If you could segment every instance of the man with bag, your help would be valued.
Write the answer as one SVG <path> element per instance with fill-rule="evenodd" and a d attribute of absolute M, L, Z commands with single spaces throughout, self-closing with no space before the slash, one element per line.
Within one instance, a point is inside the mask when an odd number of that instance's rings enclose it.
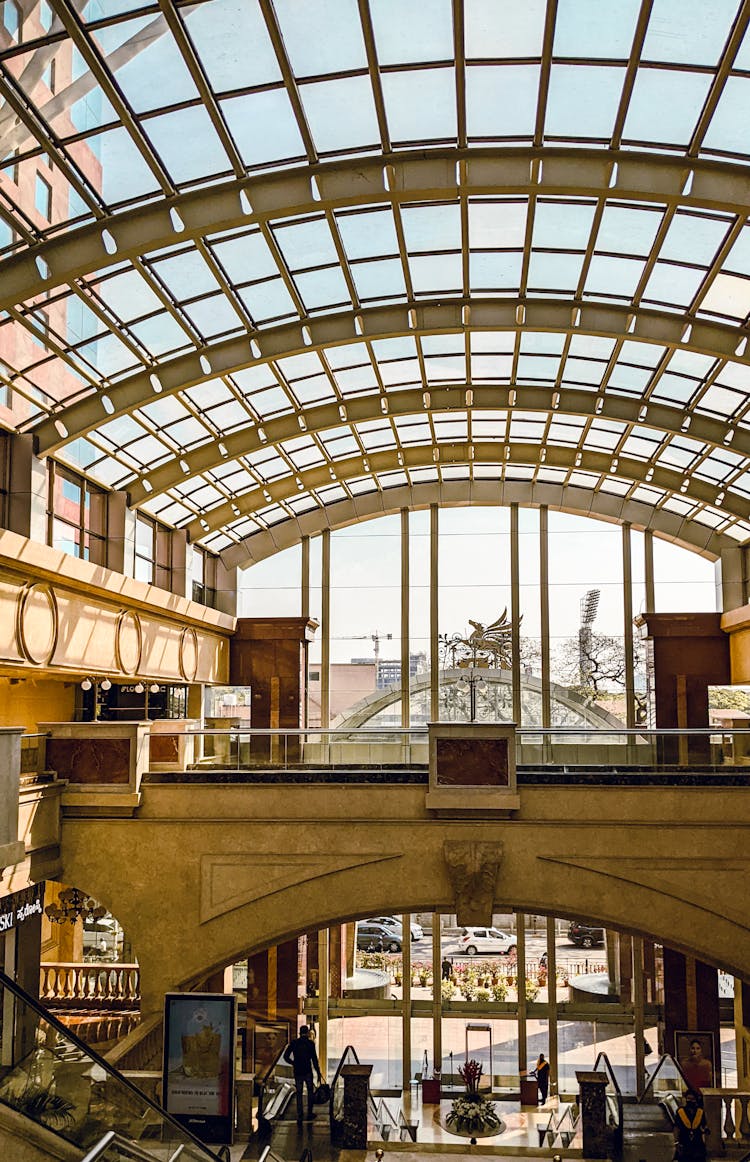
<path fill-rule="evenodd" d="M 307 1087 L 307 1101 L 308 1111 L 306 1120 L 310 1121 L 314 1119 L 313 1105 L 314 1099 L 313 1068 L 317 1074 L 318 1084 L 322 1083 L 322 1076 L 314 1043 L 310 1037 L 310 1030 L 306 1024 L 300 1028 L 299 1036 L 291 1041 L 283 1055 L 285 1061 L 292 1064 L 296 1091 L 297 1123 L 303 1122 L 303 1087 Z"/>
<path fill-rule="evenodd" d="M 706 1121 L 705 1113 L 694 1091 L 687 1091 L 684 1106 L 677 1111 L 675 1122 L 675 1158 L 683 1162 L 705 1162 L 706 1156 L 705 1138 L 709 1131 Z"/>

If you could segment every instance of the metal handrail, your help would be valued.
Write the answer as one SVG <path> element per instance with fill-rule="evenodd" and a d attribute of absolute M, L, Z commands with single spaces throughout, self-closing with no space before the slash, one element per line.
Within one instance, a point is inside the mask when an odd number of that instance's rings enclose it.
<path fill-rule="evenodd" d="M 149 1097 L 95 1050 L 75 1036 L 70 1029 L 56 1018 L 4 972 L 0 969 L 0 988 L 6 989 L 64 1039 L 73 1044 L 84 1057 L 88 1057 L 108 1075 L 115 1077 L 120 1084 L 142 1103 L 148 1107 L 173 1128 L 179 1136 L 187 1137 L 200 1153 L 216 1162 L 222 1162 L 221 1158 L 211 1150 L 188 1129 Z"/>

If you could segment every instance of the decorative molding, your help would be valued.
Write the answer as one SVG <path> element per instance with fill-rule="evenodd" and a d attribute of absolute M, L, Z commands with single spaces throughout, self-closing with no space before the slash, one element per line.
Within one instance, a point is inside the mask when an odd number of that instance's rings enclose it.
<path fill-rule="evenodd" d="M 16 633 L 18 648 L 21 655 L 34 665 L 41 666 L 49 664 L 53 657 L 57 646 L 59 627 L 58 603 L 52 586 L 44 582 L 31 582 L 22 587 L 17 596 L 16 607 Z"/>
<path fill-rule="evenodd" d="M 135 610 L 125 609 L 118 614 L 115 632 L 115 658 L 118 669 L 128 675 L 135 675 L 140 668 L 143 643 L 142 627 L 139 615 Z"/>
<path fill-rule="evenodd" d="M 192 626 L 185 626 L 180 634 L 179 657 L 179 666 L 182 677 L 188 683 L 192 683 L 195 679 L 198 667 L 199 647 L 196 631 Z"/>
<path fill-rule="evenodd" d="M 253 852 L 243 855 L 205 854 L 201 858 L 200 924 L 205 923 L 245 905 L 288 889 L 344 871 L 362 868 L 402 858 L 398 855 L 364 852 L 332 854 L 290 854 Z M 319 884 L 315 890 L 323 900 L 325 893 Z"/>
<path fill-rule="evenodd" d="M 496 885 L 503 854 L 503 842 L 446 841 L 443 846 L 445 860 L 454 895 L 456 916 L 459 925 L 491 925 Z"/>

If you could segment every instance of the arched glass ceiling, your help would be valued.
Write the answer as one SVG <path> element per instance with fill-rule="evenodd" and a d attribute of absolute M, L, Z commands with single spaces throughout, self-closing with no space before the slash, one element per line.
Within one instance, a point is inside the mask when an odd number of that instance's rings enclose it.
<path fill-rule="evenodd" d="M 41 453 L 52 452 L 212 548 L 237 556 L 242 540 L 304 520 L 313 528 L 331 506 L 357 506 L 365 496 L 494 486 L 538 504 L 545 489 L 586 498 L 592 512 L 651 511 L 654 530 L 711 548 L 750 535 L 750 353 L 746 352 L 750 315 L 750 135 L 750 3 L 733 0 L 452 0 L 212 0 L 138 5 L 126 0 L 4 0 L 0 5 L 0 378 L 9 390 L 7 421 L 36 434 Z"/>

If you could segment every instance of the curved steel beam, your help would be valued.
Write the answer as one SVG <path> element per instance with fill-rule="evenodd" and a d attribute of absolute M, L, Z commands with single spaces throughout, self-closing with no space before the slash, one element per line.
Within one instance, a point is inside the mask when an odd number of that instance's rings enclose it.
<path fill-rule="evenodd" d="M 284 502 L 302 494 L 329 487 L 333 480 L 344 482 L 370 475 L 460 464 L 466 466 L 467 476 L 471 466 L 481 464 L 538 466 L 540 449 L 537 443 L 507 443 L 484 441 L 470 444 L 458 443 L 419 445 L 401 449 L 386 449 L 337 461 L 333 478 L 328 464 L 313 467 L 249 491 L 206 511 L 203 516 L 186 525 L 191 540 L 196 540 L 274 503 Z M 596 451 L 577 452 L 575 448 L 547 445 L 544 466 L 605 476 L 611 475 L 612 455 Z M 715 505 L 716 487 L 696 477 L 688 477 L 671 469 L 656 467 L 650 484 L 656 489 L 681 496 L 688 500 L 709 505 Z M 750 498 L 726 490 L 722 508 L 729 515 L 742 519 L 750 519 Z M 642 461 L 619 456 L 616 476 L 636 484 L 641 483 Z"/>
<path fill-rule="evenodd" d="M 436 503 L 444 507 L 456 507 L 476 505 L 501 506 L 516 503 L 524 507 L 541 507 L 596 518 L 610 523 L 629 524 L 639 530 L 650 530 L 657 536 L 712 560 L 718 559 L 723 550 L 737 549 L 737 541 L 697 523 L 641 502 L 589 491 L 572 485 L 560 486 L 528 482 L 472 481 L 466 480 L 401 486 L 385 490 L 378 490 L 282 521 L 270 528 L 248 536 L 236 545 L 223 549 L 220 555 L 228 568 L 250 566 L 327 529 L 333 530 L 378 517 L 397 513 L 403 509 L 419 510 Z"/>
<path fill-rule="evenodd" d="M 430 392 L 430 405 L 425 407 L 423 387 L 388 391 L 386 415 L 392 418 L 410 415 L 433 415 L 453 411 L 470 412 L 473 418 L 481 418 L 482 411 L 535 412 L 603 419 L 674 435 L 685 433 L 685 408 L 658 403 L 644 404 L 642 397 L 630 397 L 572 388 L 549 388 L 519 385 L 515 387 L 447 383 Z M 131 507 L 136 507 L 196 475 L 210 471 L 234 459 L 300 436 L 302 418 L 305 434 L 320 434 L 344 423 L 355 424 L 383 418 L 382 394 L 374 393 L 349 398 L 343 406 L 347 417 L 343 420 L 337 402 L 308 407 L 299 412 L 291 412 L 257 425 L 246 426 L 170 461 L 128 486 Z M 728 422 L 692 412 L 689 436 L 715 447 L 725 447 L 725 439 L 730 428 Z M 734 454 L 750 456 L 750 429 L 737 428 L 731 446 Z M 651 462 L 643 460 L 641 480 Z M 466 404 L 467 388 L 472 392 L 472 403 Z M 511 391 L 515 393 L 514 402 L 510 402 Z"/>
<path fill-rule="evenodd" d="M 736 214 L 750 214 L 750 177 L 746 166 L 735 163 L 673 157 L 657 153 L 546 146 L 538 149 L 518 148 L 451 149 L 394 153 L 287 169 L 223 183 L 104 217 L 6 259 L 2 266 L 0 309 L 17 305 L 40 293 L 138 256 L 189 239 L 279 217 L 317 213 L 327 209 L 420 201 L 454 200 L 459 194 L 500 196 L 531 195 L 606 198 L 710 209 Z M 690 192 L 683 192 L 691 174 Z"/>
<path fill-rule="evenodd" d="M 249 335 L 222 341 L 139 372 L 106 388 L 107 409 L 100 394 L 87 396 L 33 427 L 39 453 L 45 455 L 120 415 L 127 414 L 160 396 L 164 397 L 216 377 L 303 352 L 404 335 L 458 333 L 470 331 L 538 331 L 583 334 L 638 341 L 705 353 L 713 358 L 732 358 L 745 335 L 739 327 L 704 321 L 693 322 L 688 343 L 683 343 L 686 321 L 683 315 L 599 302 L 549 299 L 504 300 L 479 298 L 466 301 L 423 300 L 330 315 L 277 326 L 256 334 L 251 341 L 259 353 L 254 354 Z M 750 351 L 737 361 L 750 366 Z"/>

